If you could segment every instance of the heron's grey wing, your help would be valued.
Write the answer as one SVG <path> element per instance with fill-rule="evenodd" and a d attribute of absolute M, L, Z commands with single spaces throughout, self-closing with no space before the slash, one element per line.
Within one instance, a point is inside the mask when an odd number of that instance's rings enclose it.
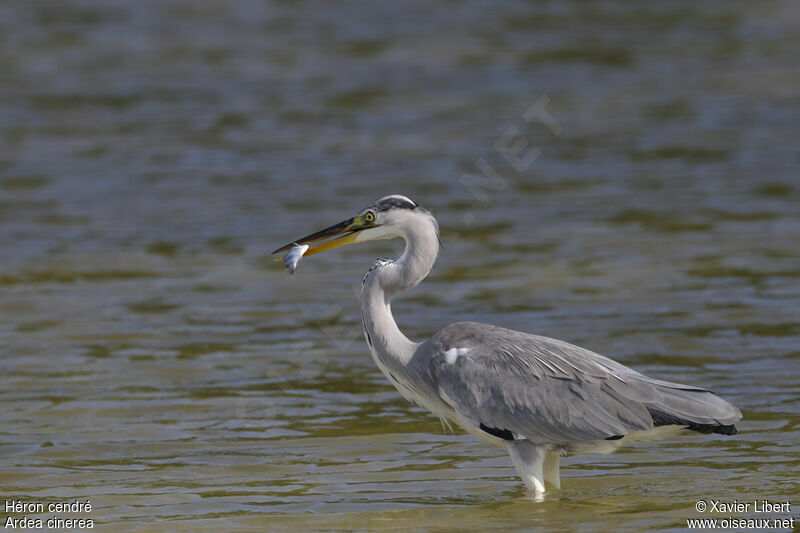
<path fill-rule="evenodd" d="M 618 437 L 631 431 L 652 429 L 655 425 L 677 424 L 713 428 L 731 424 L 741 417 L 738 409 L 706 390 L 652 379 L 598 354 L 557 340 L 476 323 L 455 323 L 441 330 L 419 349 L 427 353 L 432 377 L 441 398 L 462 416 L 485 431 L 497 435 L 513 435 L 544 443 L 584 442 Z"/>

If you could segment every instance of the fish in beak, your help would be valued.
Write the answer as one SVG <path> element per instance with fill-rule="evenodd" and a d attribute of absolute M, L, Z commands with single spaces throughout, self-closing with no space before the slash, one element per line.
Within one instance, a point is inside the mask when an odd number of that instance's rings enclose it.
<path fill-rule="evenodd" d="M 293 245 L 280 260 L 282 260 L 286 269 L 293 275 L 303 255 L 308 249 L 310 245 Z"/>
<path fill-rule="evenodd" d="M 355 242 L 359 231 L 378 226 L 374 222 L 374 214 L 368 212 L 367 214 L 353 217 L 334 225 L 287 244 L 275 250 L 272 254 L 286 252 L 285 256 L 275 261 L 283 261 L 292 272 L 301 258 Z M 309 245 L 332 237 L 332 239 L 313 246 Z M 297 247 L 305 247 L 301 252 Z"/>

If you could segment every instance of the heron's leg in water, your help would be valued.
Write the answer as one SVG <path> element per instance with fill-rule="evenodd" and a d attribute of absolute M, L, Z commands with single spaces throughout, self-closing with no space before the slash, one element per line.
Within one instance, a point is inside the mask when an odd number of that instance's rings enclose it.
<path fill-rule="evenodd" d="M 560 489 L 560 474 L 559 470 L 560 464 L 560 453 L 557 451 L 549 451 L 546 455 L 543 467 L 544 480 L 553 485 L 554 488 Z"/>
<path fill-rule="evenodd" d="M 548 452 L 545 447 L 535 445 L 527 440 L 516 440 L 507 442 L 507 447 L 513 463 L 523 481 L 528 488 L 530 490 L 537 494 L 541 494 L 545 492 L 543 467 Z"/>

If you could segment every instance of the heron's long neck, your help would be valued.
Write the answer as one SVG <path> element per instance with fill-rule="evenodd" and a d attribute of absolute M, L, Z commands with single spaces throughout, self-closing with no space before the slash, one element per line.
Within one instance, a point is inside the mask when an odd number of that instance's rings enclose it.
<path fill-rule="evenodd" d="M 406 337 L 399 329 L 391 313 L 390 300 L 394 293 L 412 288 L 424 279 L 430 271 L 435 261 L 438 250 L 438 235 L 433 220 L 404 229 L 406 248 L 401 256 L 395 261 L 377 265 L 366 277 L 361 297 L 362 317 L 366 339 L 379 366 L 384 366 L 391 370 L 399 371 L 408 363 L 418 345 Z"/>

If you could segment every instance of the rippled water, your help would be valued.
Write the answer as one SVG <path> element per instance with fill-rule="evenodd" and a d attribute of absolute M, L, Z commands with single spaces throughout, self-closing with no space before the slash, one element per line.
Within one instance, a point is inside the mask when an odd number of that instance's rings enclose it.
<path fill-rule="evenodd" d="M 0 491 L 5 499 L 48 502 L 90 498 L 95 524 L 115 530 L 361 529 L 685 530 L 699 499 L 799 501 L 800 387 L 800 145 L 800 79 L 797 74 L 800 8 L 795 2 L 645 4 L 622 2 L 380 4 L 292 2 L 83 2 L 72 0 L 0 4 L 0 359 L 3 368 Z M 731 438 L 690 434 L 668 441 L 631 446 L 612 456 L 572 456 L 562 462 L 563 487 L 538 504 L 528 500 L 506 454 L 465 435 L 445 432 L 437 419 L 403 401 L 373 365 L 362 338 L 354 288 L 373 259 L 397 251 L 390 242 L 351 247 L 307 259 L 292 279 L 270 258 L 271 249 L 352 214 L 373 199 L 397 191 L 432 209 L 441 222 L 444 249 L 429 279 L 393 306 L 408 336 L 421 340 L 452 320 L 478 320 L 568 340 L 600 352 L 653 376 L 712 388 L 742 408 L 741 434 Z M 486 182 L 466 177 L 490 166 L 497 174 Z M 500 151 L 524 139 L 521 159 Z"/>

